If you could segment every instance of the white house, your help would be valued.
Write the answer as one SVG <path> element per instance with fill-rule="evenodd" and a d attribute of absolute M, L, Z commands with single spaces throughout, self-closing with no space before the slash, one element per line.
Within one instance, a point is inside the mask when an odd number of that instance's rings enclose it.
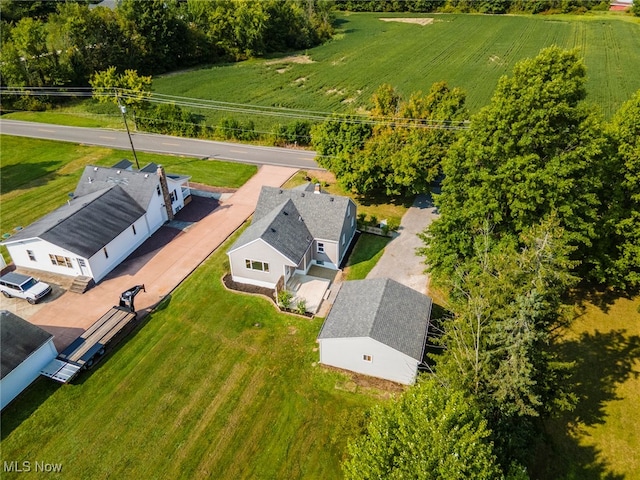
<path fill-rule="evenodd" d="M 432 303 L 430 298 L 391 279 L 369 279 L 344 282 L 318 336 L 320 355 L 320 363 L 359 373 L 389 380 L 404 384 L 412 384 L 416 378 L 418 367 L 423 361 L 427 340 Z"/>
<path fill-rule="evenodd" d="M 67 275 L 91 277 L 96 283 L 101 280 L 186 204 L 191 199 L 188 184 L 189 177 L 165 174 L 162 167 L 151 164 L 140 170 L 132 170 L 130 162 L 125 160 L 110 168 L 91 166 L 86 167 L 72 198 L 66 204 L 15 234 L 3 242 L 16 266 Z"/>
<path fill-rule="evenodd" d="M 57 356 L 57 352 L 53 342 L 53 336 L 40 328 L 3 309 L 0 313 L 1 367 L 0 374 L 0 410 L 7 405 L 38 377 L 41 369 Z"/>
<path fill-rule="evenodd" d="M 264 186 L 261 191 L 251 225 L 242 234 L 228 251 L 232 277 L 236 282 L 274 288 L 282 275 L 285 282 L 296 273 L 306 274 L 312 264 L 337 269 L 342 261 L 356 232 L 356 205 L 350 198 L 327 194 L 311 183 L 290 190 Z"/>

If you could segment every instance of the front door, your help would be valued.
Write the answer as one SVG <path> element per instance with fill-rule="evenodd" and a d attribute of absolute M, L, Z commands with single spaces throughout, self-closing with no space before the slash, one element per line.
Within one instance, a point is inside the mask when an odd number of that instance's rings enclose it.
<path fill-rule="evenodd" d="M 82 276 L 85 276 L 85 272 L 86 266 L 85 260 L 81 258 L 77 258 L 77 262 Z"/>

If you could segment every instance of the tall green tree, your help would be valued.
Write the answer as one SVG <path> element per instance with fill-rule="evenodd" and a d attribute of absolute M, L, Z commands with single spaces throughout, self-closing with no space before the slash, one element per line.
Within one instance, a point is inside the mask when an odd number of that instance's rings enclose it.
<path fill-rule="evenodd" d="M 520 241 L 504 236 L 497 238 L 488 224 L 474 242 L 474 256 L 458 267 L 446 284 L 451 292 L 451 316 L 443 321 L 443 334 L 436 340 L 444 349 L 443 353 L 434 357 L 437 377 L 476 398 L 488 420 L 501 462 L 507 467 L 513 458 L 525 463 L 534 429 L 534 419 L 572 406 L 571 397 L 565 390 L 564 381 L 569 365 L 561 364 L 549 349 L 554 331 L 567 320 L 562 301 L 565 292 L 577 280 L 570 273 L 573 263 L 569 258 L 570 250 L 563 241 L 563 233 L 553 218 L 524 232 Z"/>
<path fill-rule="evenodd" d="M 93 88 L 93 97 L 101 103 L 113 103 L 117 105 L 122 105 L 137 110 L 143 107 L 144 100 L 150 96 L 151 86 L 152 80 L 151 76 L 141 76 L 134 70 L 127 70 L 123 73 L 119 74 L 115 67 L 111 67 L 106 70 L 95 73 L 90 79 L 90 83 Z"/>
<path fill-rule="evenodd" d="M 585 67 L 577 52 L 551 47 L 541 51 L 537 57 L 519 62 L 515 67 L 512 76 L 501 77 L 490 104 L 472 118 L 470 128 L 450 150 L 443 163 L 445 178 L 442 185 L 442 194 L 435 199 L 442 217 L 432 224 L 427 235 L 427 263 L 438 278 L 453 274 L 457 265 L 474 255 L 473 239 L 489 221 L 497 235 L 517 235 L 546 218 L 556 216 L 563 231 L 567 244 L 576 247 L 574 258 L 583 260 L 588 266 L 599 212 L 598 192 L 602 186 L 599 170 L 605 147 L 600 116 L 582 102 L 585 97 Z"/>
<path fill-rule="evenodd" d="M 465 94 L 458 88 L 451 89 L 443 82 L 433 85 L 426 96 L 419 92 L 413 94 L 408 101 L 403 101 L 395 89 L 389 85 L 382 85 L 373 95 L 369 122 L 374 125 L 369 136 L 359 143 L 360 147 L 344 151 L 337 157 L 334 153 L 331 161 L 322 165 L 334 173 L 343 186 L 362 194 L 378 191 L 391 195 L 401 195 L 427 192 L 430 185 L 441 173 L 441 160 L 455 137 L 456 132 L 450 129 L 451 123 L 463 120 L 466 112 L 464 108 Z M 314 144 L 321 154 L 326 155 L 333 152 L 324 153 L 324 146 L 331 135 L 329 129 L 334 127 L 327 123 L 315 130 Z"/>
<path fill-rule="evenodd" d="M 443 385 L 432 378 L 423 378 L 396 400 L 387 405 L 374 408 L 362 437 L 352 440 L 348 445 L 349 458 L 342 464 L 346 479 L 404 479 L 429 480 L 479 479 L 496 480 L 503 476 L 496 463 L 489 437 L 490 433 L 479 409 L 462 392 Z"/>
<path fill-rule="evenodd" d="M 600 282 L 627 291 L 637 291 L 640 287 L 640 91 L 637 91 L 620 109 L 615 115 L 609 128 L 611 147 L 610 155 L 602 173 L 605 183 L 603 190 L 603 210 L 602 221 L 599 231 L 599 254 L 604 258 L 595 274 Z"/>

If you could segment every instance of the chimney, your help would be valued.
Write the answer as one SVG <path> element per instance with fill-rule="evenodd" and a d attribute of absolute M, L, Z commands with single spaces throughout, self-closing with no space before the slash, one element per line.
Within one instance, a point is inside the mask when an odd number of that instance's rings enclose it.
<path fill-rule="evenodd" d="M 314 189 L 314 194 L 320 194 L 321 192 L 321 185 L 320 183 L 316 183 Z"/>
<path fill-rule="evenodd" d="M 161 165 L 158 165 L 157 171 L 157 175 L 159 178 L 160 183 L 163 196 L 164 202 L 168 217 L 168 221 L 173 220 L 174 216 L 172 208 L 172 204 L 169 192 L 167 183 L 166 176 L 164 169 Z"/>

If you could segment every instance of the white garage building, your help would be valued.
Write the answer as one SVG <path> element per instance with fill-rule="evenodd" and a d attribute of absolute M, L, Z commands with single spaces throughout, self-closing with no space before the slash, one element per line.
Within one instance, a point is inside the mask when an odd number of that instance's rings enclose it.
<path fill-rule="evenodd" d="M 1 363 L 0 378 L 0 410 L 4 408 L 40 375 L 40 370 L 58 355 L 53 342 L 53 335 L 9 312 L 3 309 L 0 313 L 0 337 L 1 341 L 0 350 Z"/>
<path fill-rule="evenodd" d="M 328 315 L 318 337 L 320 354 L 320 363 L 356 372 L 405 384 L 412 384 L 416 378 L 418 366 L 422 363 L 426 346 L 432 303 L 430 298 L 393 280 L 384 278 L 344 282 Z"/>

